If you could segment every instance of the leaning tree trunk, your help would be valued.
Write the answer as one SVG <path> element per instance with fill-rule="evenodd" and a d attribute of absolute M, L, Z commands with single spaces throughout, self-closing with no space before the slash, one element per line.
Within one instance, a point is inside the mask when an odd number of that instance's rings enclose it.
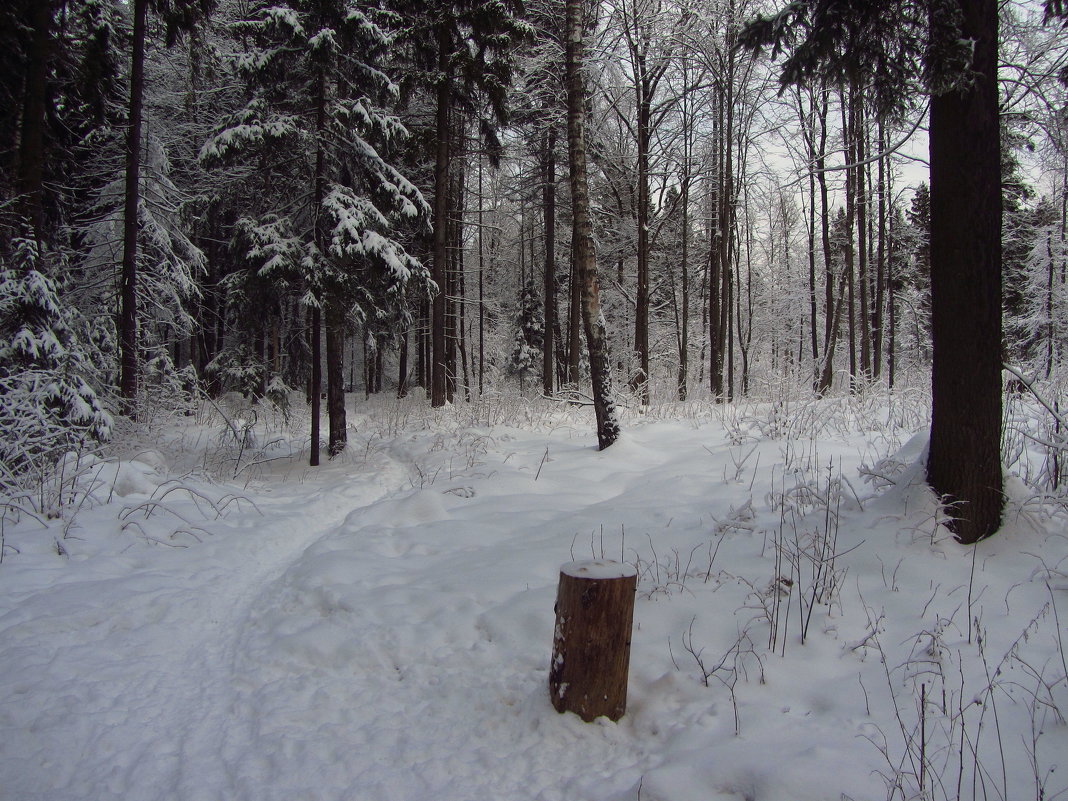
<path fill-rule="evenodd" d="M 135 0 L 130 89 L 129 123 L 127 138 L 123 240 L 123 258 L 121 276 L 119 331 L 120 361 L 120 393 L 123 399 L 125 413 L 132 415 L 135 411 L 138 382 L 137 248 L 140 171 L 140 148 L 144 83 L 144 63 L 148 5 L 148 0 Z"/>
<path fill-rule="evenodd" d="M 567 28 L 566 61 L 569 167 L 573 212 L 573 239 L 575 278 L 581 289 L 581 310 L 589 357 L 599 450 L 607 448 L 619 437 L 620 429 L 611 395 L 612 390 L 605 325 L 600 311 L 598 282 L 589 203 L 584 126 L 586 95 L 582 74 L 583 45 L 582 0 L 566 0 Z"/>
<path fill-rule="evenodd" d="M 931 441 L 926 475 L 932 488 L 949 506 L 955 535 L 966 544 L 993 534 L 999 528 L 1003 505 L 1000 437 L 1002 418 L 1001 352 L 1001 241 L 1002 213 L 997 73 L 998 7 L 996 0 L 962 0 L 964 36 L 974 41 L 973 79 L 963 89 L 932 97 L 930 131 L 931 190 L 931 232 L 930 245 L 933 359 Z"/>

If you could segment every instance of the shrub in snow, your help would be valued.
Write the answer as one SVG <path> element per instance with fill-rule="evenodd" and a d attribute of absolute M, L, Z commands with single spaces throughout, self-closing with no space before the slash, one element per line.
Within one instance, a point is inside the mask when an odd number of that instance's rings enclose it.
<path fill-rule="evenodd" d="M 54 282 L 37 270 L 37 249 L 33 240 L 15 240 L 13 262 L 0 269 L 0 462 L 4 466 L 0 481 L 11 487 L 28 474 L 42 474 L 59 455 L 89 439 L 104 440 L 109 436 L 113 422 L 86 378 L 92 370 L 72 329 L 70 314 L 61 303 Z"/>

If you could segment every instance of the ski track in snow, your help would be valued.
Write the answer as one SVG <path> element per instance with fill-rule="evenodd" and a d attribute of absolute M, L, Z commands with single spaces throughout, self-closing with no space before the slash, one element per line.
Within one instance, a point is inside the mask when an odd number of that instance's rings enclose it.
<path fill-rule="evenodd" d="M 151 554 L 153 560 L 128 559 L 128 574 L 61 584 L 19 597 L 0 616 L 0 637 L 5 644 L 8 672 L 31 678 L 32 683 L 0 684 L 0 728 L 16 731 L 0 745 L 0 799 L 173 799 L 222 798 L 226 768 L 218 761 L 238 696 L 236 635 L 244 629 L 266 590 L 315 541 L 325 535 L 352 505 L 373 501 L 382 491 L 382 474 L 399 481 L 403 471 L 388 463 L 378 466 L 379 480 L 371 484 L 349 481 L 303 493 L 303 500 L 314 513 L 310 522 L 305 508 L 293 508 L 292 498 L 256 498 L 263 516 L 247 512 L 239 516 L 240 534 L 212 538 L 196 549 Z M 41 684 L 54 688 L 45 711 L 19 702 L 23 693 L 39 704 L 42 696 L 33 693 Z"/>
<path fill-rule="evenodd" d="M 316 472 L 294 465 L 248 491 L 249 498 L 216 520 L 179 491 L 162 493 L 168 505 L 202 527 L 199 535 L 166 533 L 175 523 L 145 500 L 160 497 L 161 461 L 150 454 L 117 466 L 116 499 L 79 514 L 65 559 L 47 548 L 51 532 L 25 531 L 19 556 L 0 571 L 0 801 L 634 801 L 816 801 L 886 797 L 886 759 L 903 759 L 894 716 L 910 715 L 916 689 L 903 666 L 945 661 L 943 691 L 975 694 L 987 679 L 966 636 L 969 614 L 981 617 L 991 665 L 1028 631 L 1035 661 L 1053 679 L 1059 664 L 1046 605 L 1068 586 L 1036 564 L 1064 565 L 1063 541 L 1029 525 L 1010 526 L 981 547 L 979 562 L 929 527 L 928 490 L 912 481 L 924 439 L 916 438 L 899 453 L 908 469 L 900 487 L 864 499 L 844 492 L 840 536 L 842 598 L 817 611 L 808 643 L 797 644 L 798 604 L 788 600 L 780 654 L 770 654 L 760 604 L 778 590 L 772 540 L 780 519 L 766 499 L 792 485 L 783 463 L 836 464 L 856 478 L 857 440 L 803 444 L 769 441 L 731 447 L 722 428 L 665 420 L 632 426 L 610 450 L 595 452 L 588 431 L 493 429 L 421 430 L 366 440 Z M 565 562 L 591 557 L 620 558 L 640 566 L 627 713 L 617 724 L 556 714 L 546 692 L 558 571 Z M 1007 760 L 1006 786 L 1030 788 L 1030 763 L 1018 755 Z M 1000 722 L 1029 732 L 1026 704 L 1004 702 Z M 1064 753 L 1068 729 L 1050 726 L 1041 755 Z M 234 488 L 193 483 L 192 488 L 218 497 Z M 987 736 L 987 771 L 1002 744 Z M 873 624 L 880 631 L 878 652 L 869 640 Z M 142 523 L 121 531 L 117 517 Z M 189 548 L 151 545 L 147 537 Z M 885 645 L 890 672 L 879 661 Z"/>
<path fill-rule="evenodd" d="M 558 477 L 551 512 L 544 501 L 553 488 L 542 486 L 537 494 L 479 498 L 469 479 L 410 490 L 411 470 L 394 447 L 344 478 L 293 499 L 289 489 L 256 501 L 265 516 L 240 515 L 241 534 L 214 538 L 195 548 L 128 560 L 129 573 L 57 585 L 16 598 L 0 614 L 7 672 L 27 678 L 0 687 L 0 799 L 102 799 L 451 799 L 599 797 L 634 784 L 639 753 L 611 724 L 591 741 L 588 727 L 549 708 L 544 698 L 557 563 L 542 563 L 540 586 L 530 587 L 531 563 L 545 552 L 543 522 L 556 540 L 568 507 L 607 505 L 627 491 L 617 480 L 575 489 L 574 477 Z M 484 504 L 493 508 L 475 515 L 479 523 L 452 521 L 449 507 Z M 560 783 L 568 773 L 576 776 L 569 792 Z M 25 706 L 22 695 L 48 709 Z"/>

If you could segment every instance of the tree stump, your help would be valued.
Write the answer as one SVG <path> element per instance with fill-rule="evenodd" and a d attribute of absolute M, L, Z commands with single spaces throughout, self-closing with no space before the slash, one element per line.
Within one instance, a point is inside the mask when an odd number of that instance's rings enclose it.
<path fill-rule="evenodd" d="M 551 701 L 558 712 L 573 711 L 587 723 L 603 715 L 616 722 L 625 713 L 634 600 L 637 580 L 633 567 L 606 560 L 591 560 L 566 564 L 561 567 L 556 606 L 556 621 L 549 684 Z"/>

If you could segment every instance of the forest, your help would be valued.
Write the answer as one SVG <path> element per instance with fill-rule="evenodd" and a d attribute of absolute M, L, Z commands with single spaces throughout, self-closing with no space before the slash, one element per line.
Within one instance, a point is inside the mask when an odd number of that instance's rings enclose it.
<path fill-rule="evenodd" d="M 1063 798 L 1068 682 L 1062 620 L 1068 554 L 1068 4 L 1054 0 L 13 0 L 0 7 L 0 625 L 0 676 L 0 781 L 27 798 L 264 798 L 915 799 Z M 555 567 L 577 554 L 631 563 L 639 576 L 637 618 L 657 641 L 636 639 L 630 722 L 589 732 L 575 721 L 544 717 L 545 673 Z M 454 701 L 421 720 L 434 691 L 404 701 L 392 676 L 455 691 Z M 519 744 L 501 757 L 515 771 L 479 772 L 497 748 L 484 716 Z M 470 744 L 454 773 L 447 748 L 456 729 Z M 94 669 L 91 681 L 53 699 L 48 688 L 81 681 L 85 656 Z M 783 749 L 779 772 L 756 759 L 767 742 Z M 385 767 L 393 753 L 420 765 L 413 774 Z M 148 708 L 176 734 L 149 736 Z M 77 752 L 68 771 L 49 768 L 55 752 Z M 108 661 L 130 645 L 143 669 Z M 127 716 L 114 725 L 94 698 Z M 349 768 L 329 768 L 366 745 Z M 839 756 L 854 766 L 828 779 Z"/>
<path fill-rule="evenodd" d="M 974 68 L 951 44 L 972 34 L 954 3 L 936 26 L 920 6 L 903 1 L 881 16 L 863 4 L 801 3 L 777 13 L 756 3 L 579 3 L 573 34 L 583 41 L 573 88 L 565 74 L 565 9 L 561 3 L 282 3 L 146 2 L 27 2 L 6 9 L 3 149 L 4 397 L 5 482 L 40 473 L 71 441 L 108 438 L 117 416 L 135 422 L 151 404 L 234 392 L 282 405 L 304 396 L 312 421 L 310 462 L 319 463 L 321 399 L 327 410 L 326 454 L 337 455 L 346 443 L 346 393 L 405 395 L 418 386 L 435 408 L 500 389 L 590 401 L 601 410 L 614 390 L 635 404 L 699 393 L 723 402 L 808 388 L 814 395 L 934 384 L 934 462 L 944 463 L 940 435 L 974 395 L 989 398 L 968 408 L 988 433 L 1000 424 L 993 391 L 968 385 L 955 398 L 935 364 L 981 364 L 985 387 L 999 383 L 1002 358 L 1032 378 L 1054 379 L 1065 342 L 1064 300 L 1068 199 L 1063 30 L 1060 5 L 1001 4 L 987 11 L 989 79 L 998 81 L 984 129 L 959 108 L 937 115 Z M 934 478 L 940 495 L 965 499 L 985 522 L 961 534 L 969 542 L 994 530 L 970 483 L 998 484 L 994 453 L 970 454 L 990 466 L 983 478 Z M 979 190 L 957 177 L 935 182 L 933 244 L 930 162 L 947 149 L 970 179 L 988 162 L 986 195 L 998 191 L 1002 210 L 965 200 Z M 989 265 L 959 269 L 939 250 L 964 242 Z M 585 213 L 579 213 L 569 177 L 576 156 L 582 160 Z M 568 111 L 581 106 L 581 152 L 573 153 Z M 955 212 L 960 242 L 942 244 Z M 974 437 L 964 434 L 945 446 L 959 454 Z M 943 117 L 962 122 L 938 138 Z"/>

